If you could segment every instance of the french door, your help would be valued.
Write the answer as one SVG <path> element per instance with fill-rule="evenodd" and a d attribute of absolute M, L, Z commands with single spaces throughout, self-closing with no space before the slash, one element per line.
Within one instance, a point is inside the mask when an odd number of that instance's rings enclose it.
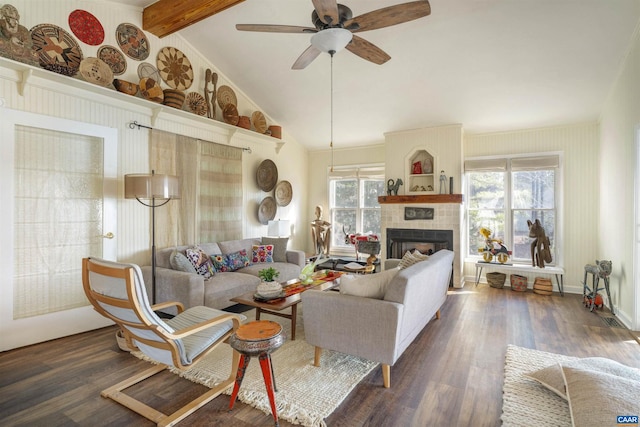
<path fill-rule="evenodd" d="M 93 310 L 84 295 L 81 278 L 81 259 L 86 256 L 96 256 L 116 260 L 117 184 L 117 129 L 110 128 L 8 109 L 0 107 L 0 161 L 3 165 L 0 169 L 0 240 L 0 351 L 44 341 L 105 326 L 110 323 Z"/>

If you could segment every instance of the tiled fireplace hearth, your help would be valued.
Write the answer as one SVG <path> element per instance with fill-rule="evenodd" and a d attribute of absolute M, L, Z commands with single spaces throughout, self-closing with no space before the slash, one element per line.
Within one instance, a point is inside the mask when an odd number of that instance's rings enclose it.
<path fill-rule="evenodd" d="M 453 278 L 453 286 L 462 288 L 461 275 L 462 268 L 461 259 L 460 230 L 462 211 L 461 200 L 453 202 L 448 198 L 443 198 L 444 203 L 439 203 L 437 196 L 432 196 L 428 203 L 416 203 L 406 195 L 396 201 L 389 197 L 380 198 L 382 223 L 382 250 L 381 257 L 385 259 L 400 256 L 402 250 L 416 248 L 422 252 L 431 249 L 435 251 L 445 246 L 455 252 Z M 434 209 L 433 219 L 405 219 L 405 207 L 415 208 L 421 207 Z M 390 235 L 391 239 L 387 236 L 390 229 Z M 392 241 L 397 244 L 388 244 Z M 420 241 L 426 244 L 420 245 Z"/>

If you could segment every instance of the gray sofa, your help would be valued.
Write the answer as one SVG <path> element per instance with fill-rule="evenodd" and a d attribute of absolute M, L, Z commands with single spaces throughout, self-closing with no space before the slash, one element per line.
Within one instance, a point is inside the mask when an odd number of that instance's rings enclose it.
<path fill-rule="evenodd" d="M 315 362 L 316 366 L 320 364 L 321 349 L 328 349 L 365 358 L 382 363 L 384 387 L 390 387 L 390 368 L 434 316 L 440 318 L 440 308 L 446 300 L 454 257 L 454 252 L 447 250 L 440 250 L 425 260 L 398 271 L 395 275 L 389 275 L 390 281 L 384 287 L 384 296 L 380 299 L 349 295 L 337 292 L 307 291 L 302 294 L 305 340 L 316 347 Z M 375 276 L 388 273 L 384 272 L 365 276 L 361 280 L 379 281 Z M 371 286 L 379 287 L 374 281 Z"/>
<path fill-rule="evenodd" d="M 257 272 L 268 267 L 273 267 L 279 271 L 278 281 L 282 282 L 297 278 L 305 264 L 305 255 L 303 251 L 295 250 L 286 250 L 285 255 L 286 262 L 256 263 L 232 272 L 219 272 L 207 279 L 198 274 L 173 269 L 171 263 L 171 256 L 174 251 L 178 251 L 184 254 L 187 248 L 192 246 L 178 246 L 158 250 L 156 256 L 156 302 L 173 301 L 179 301 L 187 308 L 201 305 L 217 309 L 225 308 L 234 304 L 230 299 L 247 292 L 254 291 L 260 282 Z M 260 245 L 262 239 L 254 238 L 245 239 L 213 243 L 202 243 L 198 245 L 205 252 L 210 255 L 221 254 L 225 255 L 244 249 L 251 258 L 253 244 Z M 147 290 L 151 293 L 151 266 L 143 266 L 142 270 Z"/>

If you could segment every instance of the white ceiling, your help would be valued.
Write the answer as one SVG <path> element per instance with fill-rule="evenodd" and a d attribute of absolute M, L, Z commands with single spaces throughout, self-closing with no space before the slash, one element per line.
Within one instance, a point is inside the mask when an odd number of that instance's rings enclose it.
<path fill-rule="evenodd" d="M 345 50 L 334 56 L 334 148 L 383 142 L 385 132 L 459 123 L 469 132 L 504 131 L 596 120 L 622 65 L 640 17 L 640 0 L 430 0 L 432 12 L 430 16 L 395 26 L 358 34 L 388 53 L 392 60 L 382 65 L 372 64 Z M 235 24 L 279 24 L 311 26 L 312 0 L 247 0 L 184 30 L 179 33 L 262 108 L 264 112 L 299 142 L 312 149 L 327 149 L 330 137 L 330 56 L 323 53 L 303 71 L 293 71 L 290 66 L 309 45 L 310 34 L 274 34 L 236 31 Z M 403 0 L 343 0 L 356 16 Z M 126 3 L 145 7 L 154 0 L 118 0 Z"/>

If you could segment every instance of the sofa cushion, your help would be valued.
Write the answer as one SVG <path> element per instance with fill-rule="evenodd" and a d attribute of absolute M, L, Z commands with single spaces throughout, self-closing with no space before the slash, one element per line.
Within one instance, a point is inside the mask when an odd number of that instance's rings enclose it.
<path fill-rule="evenodd" d="M 185 254 L 176 250 L 171 253 L 169 261 L 172 269 L 179 271 L 187 272 L 189 273 L 198 274 L 197 270 Z"/>
<path fill-rule="evenodd" d="M 288 237 L 282 238 L 262 237 L 262 244 L 273 245 L 274 249 L 273 253 L 273 257 L 275 262 L 287 262 L 286 257 L 286 253 L 288 241 Z"/>
<path fill-rule="evenodd" d="M 226 263 L 228 270 L 226 271 L 235 271 L 239 269 L 247 266 L 251 264 L 251 262 L 246 250 L 242 248 L 241 250 L 226 255 Z"/>
<path fill-rule="evenodd" d="M 194 246 L 186 249 L 186 256 L 192 264 L 198 274 L 202 275 L 203 277 L 208 278 L 212 276 L 215 272 L 212 261 L 209 255 L 204 252 L 200 247 Z"/>
<path fill-rule="evenodd" d="M 253 244 L 260 244 L 260 240 L 253 238 L 249 238 L 247 239 L 231 240 L 229 241 L 219 242 L 218 245 L 220 249 L 220 252 L 214 252 L 217 253 L 221 253 L 226 255 L 237 252 L 244 249 L 247 254 L 251 254 Z"/>
<path fill-rule="evenodd" d="M 562 372 L 566 389 L 573 426 L 597 427 L 608 425 L 613 425 L 615 420 L 620 416 L 638 416 L 640 412 L 640 382 L 632 379 L 606 373 L 577 368 L 562 366 Z"/>
<path fill-rule="evenodd" d="M 267 244 L 263 245 L 253 245 L 252 254 L 252 263 L 270 263 L 274 262 L 273 253 L 273 249 L 274 251 L 273 245 Z"/>
<path fill-rule="evenodd" d="M 399 271 L 395 267 L 394 269 L 386 270 L 380 273 L 360 275 L 344 275 L 340 277 L 340 293 L 343 294 L 369 298 L 382 299 L 385 295 L 387 286 Z"/>

